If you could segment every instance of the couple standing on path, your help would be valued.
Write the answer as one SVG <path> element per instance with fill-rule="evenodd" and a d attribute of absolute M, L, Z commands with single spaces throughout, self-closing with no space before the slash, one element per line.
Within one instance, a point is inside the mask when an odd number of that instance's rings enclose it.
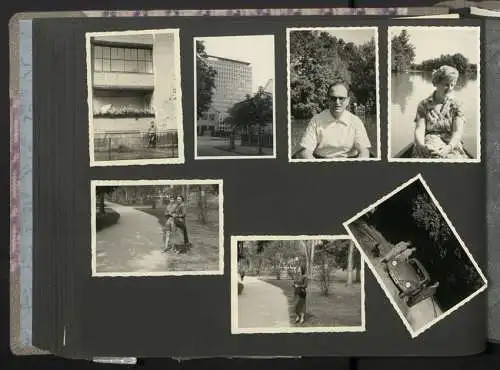
<path fill-rule="evenodd" d="M 164 236 L 164 252 L 165 252 L 171 249 L 175 246 L 175 234 L 176 228 L 180 228 L 183 232 L 183 238 L 185 249 L 189 248 L 192 245 L 189 241 L 186 223 L 186 210 L 183 196 L 180 195 L 176 198 L 172 193 L 169 197 L 169 202 L 166 207 L 165 213 Z M 175 252 L 179 253 L 178 248 Z"/>

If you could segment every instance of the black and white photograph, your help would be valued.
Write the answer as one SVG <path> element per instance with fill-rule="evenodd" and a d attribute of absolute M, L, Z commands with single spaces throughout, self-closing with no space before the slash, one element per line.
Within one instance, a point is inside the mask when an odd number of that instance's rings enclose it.
<path fill-rule="evenodd" d="M 375 277 L 413 338 L 419 335 L 458 309 L 486 289 L 487 285 L 486 279 L 476 262 L 421 175 L 417 175 L 349 220 L 344 225 Z"/>
<path fill-rule="evenodd" d="M 164 29 L 162 30 L 150 30 L 86 33 L 88 110 L 89 120 L 89 144 L 90 166 L 166 164 L 184 164 L 183 126 L 179 38 L 179 29 Z"/>
<path fill-rule="evenodd" d="M 481 159 L 480 74 L 480 27 L 453 27 L 435 26 L 433 27 L 390 27 L 388 32 L 389 42 L 388 87 L 389 91 L 388 124 L 388 161 L 400 162 L 480 163 Z"/>
<path fill-rule="evenodd" d="M 361 255 L 348 235 L 324 236 L 232 236 L 231 241 L 231 317 L 233 334 L 271 333 L 352 332 L 360 332 L 365 330 L 364 286 L 364 265 Z"/>
<path fill-rule="evenodd" d="M 194 38 L 195 108 L 195 159 L 263 159 L 276 158 L 275 104 L 274 100 L 275 54 L 274 35 L 252 35 L 250 36 L 223 36 Z"/>
<path fill-rule="evenodd" d="M 288 156 L 290 162 L 368 161 L 381 159 L 379 104 L 378 33 L 377 27 L 332 27 L 328 28 L 287 28 L 288 114 Z"/>
<path fill-rule="evenodd" d="M 91 184 L 92 212 L 92 276 L 157 276 L 180 275 L 223 275 L 223 189 L 222 180 L 129 180 L 125 181 L 103 180 L 93 180 Z"/>

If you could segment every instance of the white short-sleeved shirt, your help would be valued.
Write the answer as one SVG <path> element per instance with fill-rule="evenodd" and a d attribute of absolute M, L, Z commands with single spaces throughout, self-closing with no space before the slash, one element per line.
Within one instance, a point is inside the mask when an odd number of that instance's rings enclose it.
<path fill-rule="evenodd" d="M 364 124 L 358 117 L 346 110 L 338 120 L 334 118 L 328 108 L 312 117 L 307 127 L 299 144 L 302 148 L 312 151 L 315 155 L 326 158 L 343 157 L 347 157 L 347 153 L 353 149 L 355 143 L 364 148 L 370 148 L 371 146 Z"/>

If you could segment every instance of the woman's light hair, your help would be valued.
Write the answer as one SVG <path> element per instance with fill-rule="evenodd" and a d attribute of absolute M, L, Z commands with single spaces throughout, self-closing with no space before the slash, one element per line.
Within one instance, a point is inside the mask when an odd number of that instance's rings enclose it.
<path fill-rule="evenodd" d="M 458 70 L 455 68 L 451 66 L 447 65 L 444 65 L 433 71 L 432 76 L 432 84 L 435 86 L 439 85 L 440 83 L 444 81 L 451 82 L 455 82 L 458 80 L 459 74 Z"/>

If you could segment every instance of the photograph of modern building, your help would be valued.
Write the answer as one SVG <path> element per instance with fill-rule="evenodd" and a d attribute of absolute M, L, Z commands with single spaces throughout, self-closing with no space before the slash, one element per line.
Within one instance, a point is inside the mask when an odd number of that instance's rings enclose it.
<path fill-rule="evenodd" d="M 238 36 L 195 38 L 196 68 L 196 150 L 195 157 L 199 159 L 203 158 L 274 157 L 274 104 L 273 100 L 274 84 L 274 36 Z M 260 57 L 256 58 L 253 53 L 258 44 L 263 51 Z"/>
<path fill-rule="evenodd" d="M 87 33 L 88 103 L 89 108 L 90 150 L 91 165 L 120 165 L 146 163 L 178 163 L 183 161 L 182 138 L 182 118 L 178 40 L 178 30 L 150 30 L 146 31 L 136 31 L 93 33 Z"/>

